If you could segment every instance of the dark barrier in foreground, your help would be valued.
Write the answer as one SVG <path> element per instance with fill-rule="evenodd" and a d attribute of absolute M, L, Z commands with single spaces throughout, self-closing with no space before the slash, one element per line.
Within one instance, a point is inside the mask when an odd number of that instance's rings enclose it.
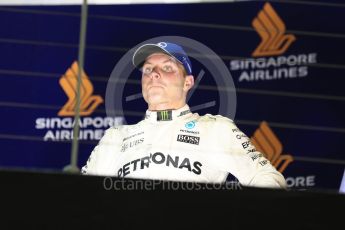
<path fill-rule="evenodd" d="M 244 188 L 235 183 L 220 187 L 216 185 L 183 183 L 164 183 L 160 181 L 128 180 L 88 176 L 70 175 L 49 172 L 45 173 L 13 171 L 0 171 L 1 185 L 1 208 L 2 212 L 1 225 L 13 228 L 23 227 L 31 229 L 43 228 L 48 229 L 65 229 L 73 227 L 80 229 L 125 229 L 129 228 L 148 229 L 184 228 L 195 229 L 200 228 L 217 229 L 221 227 L 228 229 L 247 229 L 251 228 L 280 229 L 331 229 L 336 226 L 343 226 L 343 216 L 345 204 L 345 195 L 313 191 L 289 191 L 253 188 Z"/>

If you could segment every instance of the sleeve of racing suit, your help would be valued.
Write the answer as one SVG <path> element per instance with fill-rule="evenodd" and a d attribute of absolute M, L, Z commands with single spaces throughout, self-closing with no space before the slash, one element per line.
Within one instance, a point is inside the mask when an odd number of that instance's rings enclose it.
<path fill-rule="evenodd" d="M 110 164 L 116 157 L 117 150 L 120 144 L 120 140 L 121 140 L 118 129 L 113 126 L 105 131 L 105 133 L 101 139 L 98 144 L 93 150 L 90 155 L 85 166 L 82 166 L 81 173 L 87 175 L 93 175 L 112 176 L 113 173 L 109 167 Z"/>
<path fill-rule="evenodd" d="M 247 136 L 235 125 L 233 121 L 225 117 L 217 116 L 218 124 L 222 126 L 220 128 L 222 134 L 220 137 L 226 148 L 226 152 L 232 159 L 235 162 L 229 171 L 232 174 L 237 178 L 242 185 L 247 186 L 263 187 L 282 188 L 286 188 L 286 182 L 282 174 L 275 169 L 267 158 L 266 159 L 262 153 L 257 151 L 255 147 Z"/>

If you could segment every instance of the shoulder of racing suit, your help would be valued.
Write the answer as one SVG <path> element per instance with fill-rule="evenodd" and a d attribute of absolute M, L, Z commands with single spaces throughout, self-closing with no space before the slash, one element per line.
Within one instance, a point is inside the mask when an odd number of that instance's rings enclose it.
<path fill-rule="evenodd" d="M 286 188 L 286 182 L 282 174 L 277 171 L 271 164 L 269 160 L 265 158 L 264 154 L 258 151 L 246 134 L 239 129 L 232 119 L 219 115 L 206 114 L 198 119 L 201 122 L 207 122 L 212 126 L 211 130 L 214 130 L 217 137 L 217 144 L 222 146 L 225 150 L 224 155 L 221 154 L 217 157 L 225 159 L 223 162 L 228 162 L 231 166 L 229 172 L 239 179 L 242 185 L 260 187 L 265 187 Z M 234 164 L 231 162 L 237 162 Z"/>
<path fill-rule="evenodd" d="M 85 165 L 82 167 L 81 172 L 82 174 L 97 175 L 107 175 L 106 169 L 104 168 L 105 162 L 111 158 L 111 156 L 106 156 L 109 154 L 104 154 L 109 152 L 107 150 L 119 144 L 120 139 L 119 138 L 119 130 L 123 128 L 119 126 L 115 127 L 111 127 L 106 130 L 103 136 L 98 143 L 91 153 Z"/>

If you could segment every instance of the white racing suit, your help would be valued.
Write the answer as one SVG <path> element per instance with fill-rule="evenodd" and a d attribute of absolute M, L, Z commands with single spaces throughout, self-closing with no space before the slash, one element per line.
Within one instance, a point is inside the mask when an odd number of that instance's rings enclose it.
<path fill-rule="evenodd" d="M 153 112 L 147 110 L 145 119 L 134 125 L 127 125 L 109 128 L 91 154 L 87 163 L 82 169 L 83 174 L 159 180 L 210 183 L 221 183 L 225 182 L 229 173 L 236 177 L 241 184 L 247 186 L 285 188 L 286 184 L 284 177 L 279 173 L 261 153 L 257 151 L 245 134 L 239 130 L 232 120 L 219 115 L 208 115 L 200 116 L 196 113 L 191 113 L 189 107 L 186 105 L 178 110 Z"/>

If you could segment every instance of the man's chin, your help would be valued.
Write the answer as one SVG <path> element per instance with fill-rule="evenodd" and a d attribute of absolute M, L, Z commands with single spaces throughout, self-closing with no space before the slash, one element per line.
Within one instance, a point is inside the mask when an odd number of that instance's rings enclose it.
<path fill-rule="evenodd" d="M 158 95 L 159 94 L 155 95 L 150 95 L 148 98 L 148 104 L 153 105 L 158 105 L 166 102 L 162 96 L 163 95 Z"/>

